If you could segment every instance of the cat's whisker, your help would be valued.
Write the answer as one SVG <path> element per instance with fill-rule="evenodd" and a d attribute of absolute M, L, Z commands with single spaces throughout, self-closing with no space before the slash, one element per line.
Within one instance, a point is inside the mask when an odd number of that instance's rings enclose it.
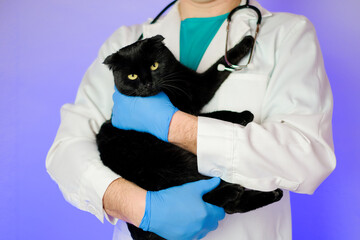
<path fill-rule="evenodd" d="M 173 90 L 179 90 L 174 92 L 177 93 L 178 95 L 182 95 L 179 93 L 182 93 L 189 98 L 191 98 L 191 95 L 187 92 L 181 88 L 173 85 L 165 84 L 167 83 L 162 83 L 162 86 L 166 87 L 164 88 L 170 91 Z"/>
<path fill-rule="evenodd" d="M 167 74 L 163 76 L 162 75 L 163 79 L 170 79 L 175 76 L 176 76 L 179 81 L 185 81 L 184 79 L 186 79 L 186 75 L 185 72 L 181 71 L 177 71 L 179 72 L 172 72 Z M 183 80 L 181 77 L 185 77 L 184 78 Z"/>
<path fill-rule="evenodd" d="M 180 79 L 176 78 L 167 78 L 162 80 L 164 81 L 163 82 L 171 83 L 182 82 L 184 82 Z"/>
<path fill-rule="evenodd" d="M 172 89 L 167 87 L 164 87 L 164 89 L 168 91 L 175 96 L 178 95 L 180 95 Z"/>
<path fill-rule="evenodd" d="M 132 89 L 131 91 L 126 92 L 126 95 L 131 96 L 137 96 L 136 89 Z"/>

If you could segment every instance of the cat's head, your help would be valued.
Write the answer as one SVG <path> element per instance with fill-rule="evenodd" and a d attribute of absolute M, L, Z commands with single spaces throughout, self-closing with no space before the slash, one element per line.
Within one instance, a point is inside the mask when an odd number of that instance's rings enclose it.
<path fill-rule="evenodd" d="M 171 63 L 174 58 L 170 51 L 165 46 L 162 42 L 165 39 L 160 34 L 151 38 L 148 38 L 134 43 L 121 49 L 115 53 L 107 57 L 104 62 L 113 72 L 115 85 L 120 92 L 126 95 L 133 96 L 152 96 L 162 91 L 162 80 L 167 69 L 165 65 Z"/>

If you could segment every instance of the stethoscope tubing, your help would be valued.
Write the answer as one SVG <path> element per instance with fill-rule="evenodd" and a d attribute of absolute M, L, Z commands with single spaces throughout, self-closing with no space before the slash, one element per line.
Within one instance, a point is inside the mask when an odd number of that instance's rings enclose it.
<path fill-rule="evenodd" d="M 231 11 L 230 12 L 227 18 L 227 31 L 225 47 L 225 56 L 224 54 L 226 65 L 227 63 L 228 67 L 222 66 L 218 66 L 219 71 L 225 71 L 223 70 L 232 71 L 239 71 L 244 69 L 248 66 L 252 59 L 254 51 L 256 41 L 260 28 L 260 27 L 262 20 L 262 16 L 260 10 L 256 7 L 252 5 L 249 4 L 249 0 L 246 0 L 246 1 L 245 5 L 243 5 L 236 7 Z M 230 27 L 231 19 L 235 12 L 246 8 L 251 9 L 256 12 L 256 13 L 258 17 L 257 21 L 257 25 L 254 37 L 254 43 L 250 51 L 250 56 L 248 61 L 246 65 L 237 65 L 233 64 L 228 60 L 227 55 L 227 48 L 229 31 Z M 177 2 L 177 0 L 174 0 L 165 7 L 150 23 L 150 24 L 154 24 L 167 10 Z M 143 32 L 138 39 L 138 41 L 142 39 L 143 37 Z"/>
<path fill-rule="evenodd" d="M 176 0 L 173 1 L 166 6 L 150 23 L 151 24 L 157 23 L 156 22 L 164 13 L 165 12 L 178 1 Z M 143 33 L 142 33 L 139 38 L 138 41 L 142 39 L 143 37 Z"/>

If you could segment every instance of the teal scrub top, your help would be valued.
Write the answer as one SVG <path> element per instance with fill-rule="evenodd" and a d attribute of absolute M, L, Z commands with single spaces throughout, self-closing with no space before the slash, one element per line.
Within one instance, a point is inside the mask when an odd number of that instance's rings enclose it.
<path fill-rule="evenodd" d="M 223 15 L 213 17 L 205 18 L 188 18 L 182 21 L 181 20 L 180 35 L 180 62 L 184 65 L 194 70 L 196 70 L 207 48 L 219 29 L 222 24 L 228 16 L 228 13 Z"/>

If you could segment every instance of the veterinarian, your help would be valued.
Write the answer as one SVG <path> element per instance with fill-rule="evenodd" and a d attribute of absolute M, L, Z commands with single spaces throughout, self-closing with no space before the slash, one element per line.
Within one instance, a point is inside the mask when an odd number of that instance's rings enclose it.
<path fill-rule="evenodd" d="M 121 48 L 134 42 L 143 34 L 145 38 L 160 34 L 165 37 L 164 44 L 184 63 L 201 73 L 225 53 L 226 33 L 226 14 L 245 1 L 235 0 L 179 0 L 164 17 L 154 23 L 119 28 L 101 47 L 98 57 L 87 71 L 79 88 L 75 104 L 65 104 L 61 110 L 61 123 L 55 140 L 48 154 L 46 164 L 48 172 L 58 184 L 66 200 L 78 208 L 92 213 L 101 221 L 105 218 L 115 225 L 114 239 L 131 239 L 124 220 L 169 239 L 225 239 L 229 240 L 248 239 L 254 240 L 291 239 L 291 217 L 289 192 L 312 194 L 321 183 L 334 170 L 335 162 L 332 138 L 332 95 L 314 28 L 305 17 L 283 13 L 271 13 L 262 7 L 254 0 L 250 0 L 250 5 L 257 7 L 261 13 L 262 21 L 252 60 L 245 69 L 231 74 L 212 99 L 204 108 L 203 113 L 217 110 L 250 111 L 255 115 L 254 121 L 245 127 L 209 118 L 192 116 L 177 110 L 164 95 L 148 98 L 141 102 L 152 105 L 150 109 L 140 103 L 123 105 L 125 96 L 114 90 L 113 75 L 102 62 L 109 55 Z M 147 192 L 109 170 L 100 160 L 95 140 L 95 135 L 104 121 L 110 118 L 113 113 L 113 125 L 120 128 L 145 131 L 197 154 L 199 172 L 205 175 L 219 178 L 255 190 L 268 191 L 280 188 L 284 190 L 284 197 L 278 202 L 245 214 L 225 215 L 222 209 L 204 202 L 200 196 L 218 186 L 218 178 L 196 182 L 156 192 Z M 236 12 L 232 17 L 228 43 L 230 49 L 246 35 L 255 34 L 257 15 L 250 8 Z M 158 118 L 153 118 L 155 112 Z"/>

